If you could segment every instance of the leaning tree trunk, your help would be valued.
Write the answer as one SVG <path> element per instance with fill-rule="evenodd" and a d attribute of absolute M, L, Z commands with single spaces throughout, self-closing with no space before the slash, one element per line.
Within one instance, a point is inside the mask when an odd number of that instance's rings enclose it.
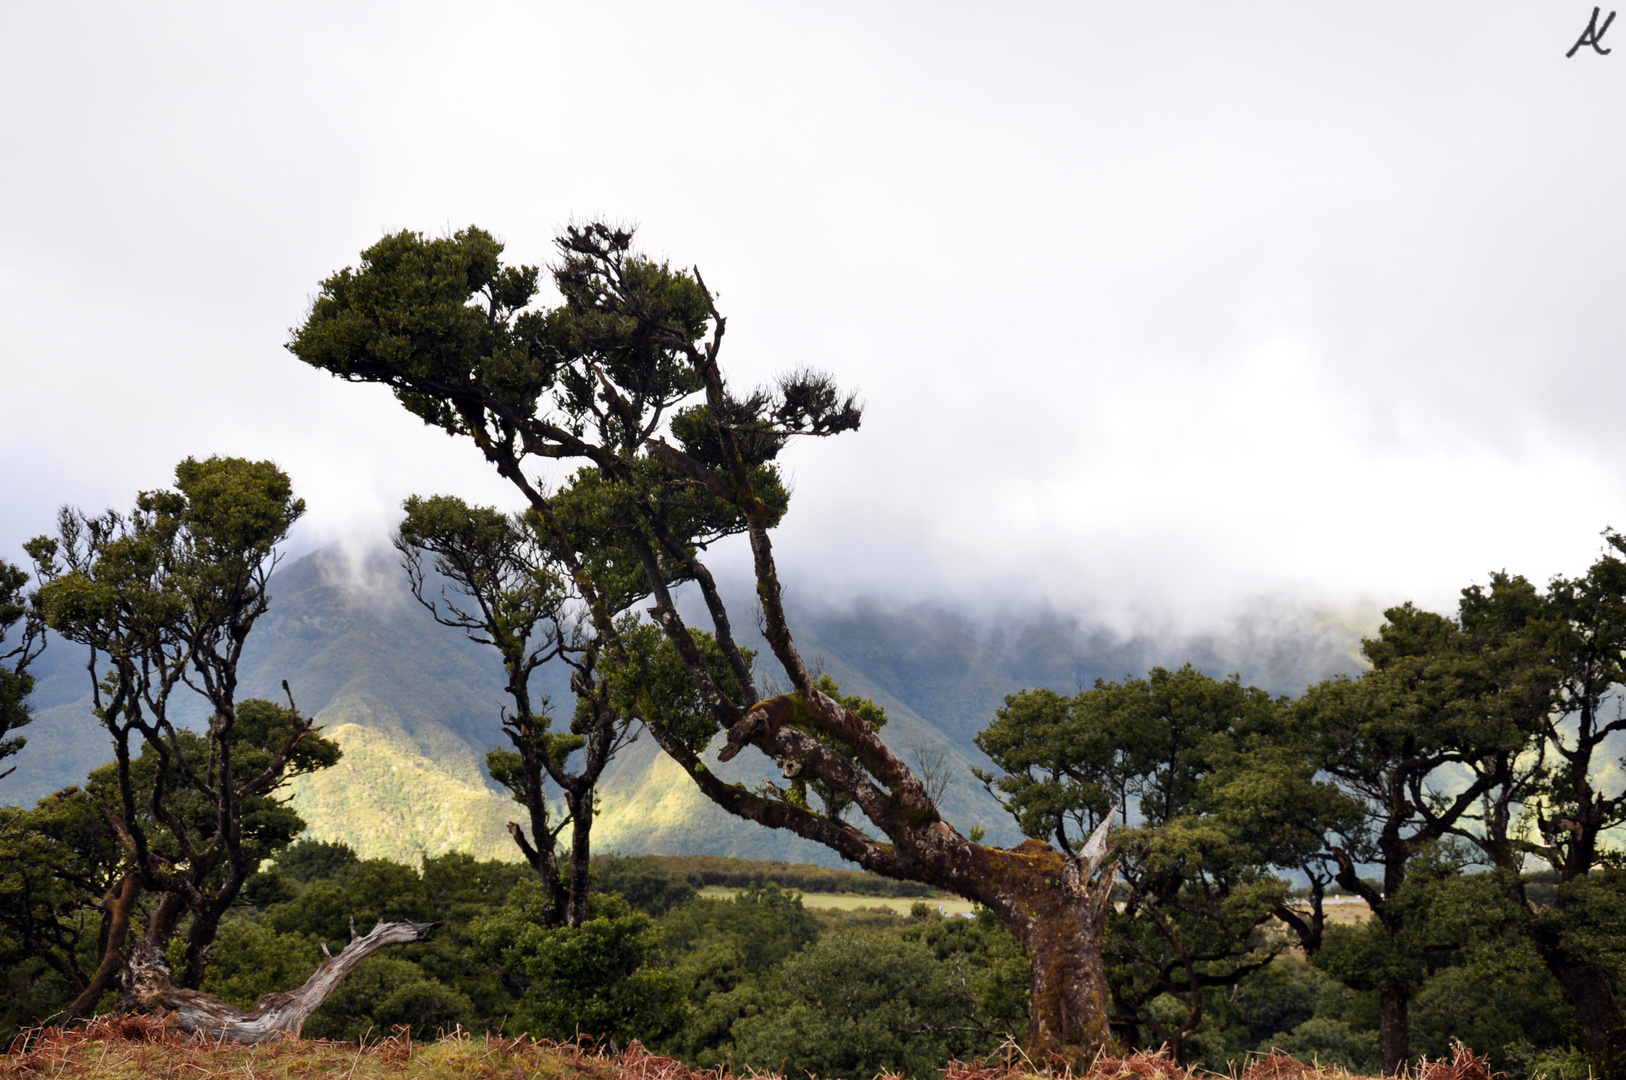
<path fill-rule="evenodd" d="M 297 1037 L 306 1018 L 353 971 L 368 958 L 390 946 L 426 940 L 433 924 L 405 922 L 380 923 L 367 935 L 354 938 L 340 953 L 325 960 L 304 984 L 295 990 L 268 994 L 259 999 L 254 1009 L 246 1012 L 204 992 L 175 987 L 162 951 L 146 943 L 136 949 L 126 969 L 127 991 L 120 1010 L 162 1015 L 167 1025 L 185 1033 L 241 1043 L 257 1043 L 282 1034 Z"/>
<path fill-rule="evenodd" d="M 100 962 L 84 989 L 64 1011 L 58 1022 L 65 1025 L 92 1014 L 103 996 L 113 985 L 121 966 L 121 958 L 140 891 L 140 880 L 134 872 L 129 872 L 112 887 L 104 900 L 107 926 Z"/>
<path fill-rule="evenodd" d="M 784 797 L 768 797 L 718 776 L 689 746 L 652 727 L 657 742 L 712 802 L 731 814 L 773 828 L 786 829 L 828 847 L 871 872 L 948 891 L 986 907 L 1008 927 L 1026 951 L 1034 986 L 1025 1049 L 1039 1061 L 1059 1060 L 1078 1071 L 1101 1053 L 1116 1054 L 1108 1017 L 1108 993 L 1101 952 L 1115 871 L 1103 864 L 1111 849 L 1106 838 L 1111 818 L 1101 823 L 1076 857 L 1033 838 L 1010 850 L 973 842 L 942 820 L 916 777 L 882 744 L 865 721 L 843 708 L 844 728 L 836 729 L 845 743 L 864 744 L 877 771 L 891 775 L 902 794 L 879 793 L 864 780 L 845 782 L 864 813 L 893 842 L 885 843 L 849 824 Z M 731 729 L 717 760 L 728 762 L 748 740 L 775 760 L 789 779 L 833 761 L 825 775 L 857 772 L 823 743 L 785 721 L 786 714 L 805 712 L 802 695 L 784 695 L 759 704 Z"/>

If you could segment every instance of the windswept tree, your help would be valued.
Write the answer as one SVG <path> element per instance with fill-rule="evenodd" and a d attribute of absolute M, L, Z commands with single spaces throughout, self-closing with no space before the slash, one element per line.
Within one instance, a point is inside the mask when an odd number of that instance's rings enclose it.
<path fill-rule="evenodd" d="M 111 511 L 95 516 L 64 508 L 56 535 L 29 542 L 42 582 L 38 597 L 46 624 L 65 638 L 85 646 L 95 715 L 113 737 L 112 805 L 105 814 L 122 847 L 122 874 L 104 884 L 110 914 L 97 967 L 65 1014 L 68 1019 L 90 1013 L 121 971 L 129 998 L 138 1006 L 174 1008 L 165 953 L 177 937 L 185 943 L 181 988 L 195 990 L 201 983 L 221 919 L 263 858 L 290 841 L 302 823 L 275 795 L 290 776 L 331 765 L 339 753 L 293 705 L 237 701 L 238 666 L 249 634 L 271 601 L 267 586 L 287 530 L 304 510 L 284 473 L 271 463 L 230 458 L 188 459 L 176 467 L 176 488 L 141 493 L 129 514 Z M 201 732 L 190 730 L 179 717 L 187 698 L 200 698 L 208 717 Z M 150 896 L 144 936 L 132 950 L 126 939 L 142 893 Z"/>
<path fill-rule="evenodd" d="M 580 621 L 568 579 L 540 535 L 535 515 L 509 514 L 444 496 L 409 498 L 395 540 L 415 596 L 441 624 L 463 630 L 471 640 L 496 648 L 503 661 L 510 705 L 503 710 L 503 729 L 515 749 L 494 749 L 487 757 L 489 771 L 528 811 L 529 834 L 519 821 L 508 824 L 513 840 L 541 880 L 548 899 L 544 924 L 579 927 L 586 917 L 596 784 L 611 759 L 634 735 L 631 715 L 616 706 L 601 670 L 598 637 Z M 548 702 L 533 695 L 532 675 L 551 659 L 570 666 L 574 706 L 567 731 L 555 732 Z M 563 794 L 566 812 L 551 821 L 545 781 L 551 781 Z M 556 842 L 564 828 L 570 827 L 569 874 L 561 875 Z M 445 585 L 436 593 L 425 558 Z"/>
<path fill-rule="evenodd" d="M 25 591 L 29 578 L 26 571 L 0 559 L 0 780 L 15 772 L 15 766 L 4 767 L 5 761 L 19 753 L 27 742 L 16 731 L 31 722 L 32 716 L 26 701 L 33 689 L 34 680 L 27 669 L 45 646 L 44 629 L 34 594 Z"/>
<path fill-rule="evenodd" d="M 613 680 L 623 678 L 653 738 L 708 798 L 730 813 L 813 840 L 875 872 L 945 889 L 988 906 L 1018 935 L 1031 961 L 1034 983 L 1028 1039 L 1032 1050 L 1085 1056 L 1112 1045 L 1099 944 L 1108 910 L 1107 890 L 1089 884 L 1105 846 L 1086 847 L 1082 858 L 1035 839 L 1012 851 L 978 844 L 945 820 L 922 782 L 859 712 L 821 689 L 793 642 L 770 535 L 786 503 L 774 461 L 792 438 L 833 436 L 859 427 L 861 406 L 823 373 L 804 369 L 750 393 L 729 386 L 720 363 L 726 323 L 698 271 L 685 272 L 633 252 L 631 231 L 593 222 L 565 230 L 552 276 L 563 302 L 552 308 L 536 305 L 540 269 L 502 264 L 502 244 L 475 227 L 435 240 L 408 231 L 386 237 L 363 253 L 360 266 L 331 276 L 288 346 L 301 360 L 343 379 L 385 385 L 419 419 L 472 442 L 526 500 L 585 606 Z M 790 690 L 764 699 L 704 555 L 721 522 L 750 539 L 761 630 Z M 688 681 L 680 708 L 650 697 L 616 614 L 618 592 L 643 601 Z M 718 758 L 728 762 L 750 745 L 765 754 L 790 782 L 749 787 L 722 779 L 700 757 L 719 730 L 726 736 Z M 704 606 L 720 674 L 702 637 L 677 611 L 672 588 L 692 581 Z M 539 465 L 586 465 L 564 491 L 551 491 L 541 482 Z M 831 801 L 805 798 L 808 790 L 830 792 Z"/>

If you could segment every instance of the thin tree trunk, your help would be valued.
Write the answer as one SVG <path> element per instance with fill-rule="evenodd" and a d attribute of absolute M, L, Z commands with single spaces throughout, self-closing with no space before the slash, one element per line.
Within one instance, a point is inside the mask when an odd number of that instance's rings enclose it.
<path fill-rule="evenodd" d="M 569 897 L 565 923 L 573 928 L 578 927 L 585 921 L 590 880 L 589 876 L 591 849 L 590 837 L 593 820 L 593 790 L 590 785 L 582 796 L 572 800 L 572 848 L 570 854 Z"/>
<path fill-rule="evenodd" d="M 159 894 L 158 902 L 148 920 L 148 927 L 143 944 L 165 951 L 187 909 L 186 897 L 176 891 L 166 891 Z"/>
<path fill-rule="evenodd" d="M 1409 992 L 1404 988 L 1387 988 L 1380 991 L 1379 1010 L 1379 1048 L 1382 1074 L 1386 1076 L 1397 1076 L 1406 1069 L 1409 1059 Z"/>
<path fill-rule="evenodd" d="M 123 951 L 136 901 L 141 892 L 138 876 L 131 871 L 109 893 L 108 905 L 110 919 L 99 965 L 82 991 L 61 1015 L 60 1023 L 67 1024 L 93 1013 L 102 996 L 111 988 L 114 979 L 123 966 Z"/>
<path fill-rule="evenodd" d="M 325 960 L 302 986 L 292 991 L 272 993 L 260 998 L 254 1009 L 246 1012 L 203 992 L 174 986 L 161 949 L 145 944 L 139 947 L 128 964 L 129 986 L 121 1010 L 162 1015 L 168 1025 L 185 1033 L 241 1043 L 257 1043 L 284 1034 L 297 1037 L 304 1021 L 341 982 L 364 961 L 389 946 L 426 940 L 433 924 L 398 922 L 378 924 L 369 934 L 353 939 L 340 953 Z"/>
<path fill-rule="evenodd" d="M 207 909 L 194 915 L 186 936 L 187 948 L 185 955 L 185 965 L 180 982 L 181 987 L 196 989 L 201 986 L 208 964 L 212 958 L 212 945 L 216 937 L 223 912 L 229 904 L 229 900 L 224 904 L 217 902 L 209 905 Z"/>

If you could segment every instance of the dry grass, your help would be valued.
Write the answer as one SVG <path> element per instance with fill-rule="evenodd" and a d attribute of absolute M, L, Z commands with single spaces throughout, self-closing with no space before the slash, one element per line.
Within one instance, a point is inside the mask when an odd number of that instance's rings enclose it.
<path fill-rule="evenodd" d="M 1030 1059 L 1013 1043 L 1008 1043 L 994 1058 L 970 1063 L 951 1062 L 945 1070 L 943 1080 L 1024 1080 L 1041 1075 L 1057 1080 L 1362 1080 L 1344 1070 L 1305 1063 L 1279 1051 L 1250 1056 L 1246 1061 L 1235 1064 L 1228 1076 L 1201 1069 L 1185 1069 L 1161 1051 L 1139 1051 L 1125 1057 L 1098 1057 L 1080 1074 L 1059 1058 L 1041 1067 Z M 1452 1061 L 1421 1061 L 1416 1068 L 1390 1080 L 1496 1080 L 1486 1061 L 1460 1043 L 1455 1043 Z"/>
<path fill-rule="evenodd" d="M 724 1074 L 691 1069 L 677 1061 L 648 1054 L 636 1044 L 617 1054 L 589 1046 L 459 1032 L 430 1043 L 415 1043 L 405 1033 L 364 1047 L 349 1043 L 300 1040 L 273 1041 L 249 1047 L 211 1042 L 173 1032 L 156 1019 L 103 1017 L 84 1027 L 67 1030 L 48 1029 L 23 1036 L 0 1060 L 0 1077 L 34 1080 L 228 1080 L 385 1080 L 390 1077 L 424 1080 L 729 1080 Z"/>
<path fill-rule="evenodd" d="M 144 1017 L 103 1017 L 82 1028 L 31 1031 L 0 1057 L 0 1080 L 102 1080 L 441 1080 L 736 1080 L 727 1070 L 697 1070 L 675 1060 L 649 1053 L 636 1043 L 617 1053 L 592 1046 L 458 1032 L 431 1043 L 415 1043 L 405 1033 L 368 1046 L 324 1041 L 284 1040 L 254 1046 L 220 1045 L 176 1033 L 157 1019 Z M 1160 1052 L 1143 1051 L 1121 1058 L 1100 1057 L 1079 1074 L 1061 1060 L 1037 1064 L 1012 1043 L 990 1059 L 968 1063 L 950 1062 L 942 1080 L 1030 1080 L 1038 1075 L 1058 1080 L 1356 1080 L 1344 1071 L 1305 1064 L 1278 1052 L 1253 1057 L 1225 1078 L 1200 1070 L 1186 1070 Z M 1495 1080 L 1485 1061 L 1458 1043 L 1452 1061 L 1424 1062 L 1400 1080 Z M 783 1080 L 770 1074 L 745 1073 L 742 1080 Z M 877 1080 L 904 1080 L 884 1075 Z"/>

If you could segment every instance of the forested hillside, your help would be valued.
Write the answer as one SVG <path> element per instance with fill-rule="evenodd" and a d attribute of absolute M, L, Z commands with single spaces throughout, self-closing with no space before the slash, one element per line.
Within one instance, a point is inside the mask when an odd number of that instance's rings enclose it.
<path fill-rule="evenodd" d="M 281 698 L 280 681 L 287 678 L 300 707 L 314 713 L 346 755 L 337 767 L 294 782 L 295 803 L 316 839 L 345 842 L 365 856 L 411 861 L 455 851 L 501 860 L 517 857 L 504 826 L 519 810 L 484 772 L 484 753 L 503 742 L 499 725 L 503 680 L 495 654 L 437 623 L 413 600 L 393 550 L 356 558 L 334 546 L 292 561 L 273 578 L 273 605 L 247 646 L 242 695 Z M 968 772 L 986 761 L 971 741 L 1007 694 L 1038 686 L 1069 693 L 1092 682 L 1190 658 L 1216 675 L 1233 670 L 1276 692 L 1296 693 L 1312 680 L 1356 667 L 1351 652 L 1362 628 L 1334 620 L 1287 619 L 1267 634 L 1240 622 L 1229 635 L 1203 638 L 1124 638 L 1057 612 L 1038 610 L 981 615 L 964 610 L 858 602 L 841 605 L 805 604 L 799 623 L 802 646 L 848 691 L 881 703 L 891 717 L 894 745 L 907 756 L 940 751 L 953 778 L 943 804 L 948 817 L 963 827 L 980 824 L 996 842 L 1015 843 L 1020 835 Z M 596 842 L 606 851 L 711 854 L 829 864 L 830 850 L 717 811 L 646 738 L 630 746 L 607 770 Z M 83 652 L 55 639 L 36 664 L 35 719 L 15 774 L 0 783 L 0 802 L 26 806 L 111 759 L 109 740 L 91 716 Z M 549 664 L 539 678 L 555 703 L 571 700 L 563 673 Z M 764 763 L 754 751 L 732 765 L 748 777 Z"/>

